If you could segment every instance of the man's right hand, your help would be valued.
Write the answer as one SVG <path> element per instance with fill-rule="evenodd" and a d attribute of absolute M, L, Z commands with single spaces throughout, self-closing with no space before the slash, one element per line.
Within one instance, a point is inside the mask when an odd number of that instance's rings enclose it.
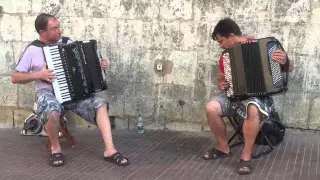
<path fill-rule="evenodd" d="M 219 89 L 224 91 L 228 89 L 230 86 L 229 82 L 226 81 L 223 73 L 219 73 L 219 75 L 217 79 L 218 83 L 218 87 Z"/>
<path fill-rule="evenodd" d="M 52 83 L 55 78 L 55 72 L 54 74 L 53 70 L 48 70 L 46 67 L 46 63 L 45 63 L 41 70 L 37 72 L 38 74 L 38 79 Z"/>

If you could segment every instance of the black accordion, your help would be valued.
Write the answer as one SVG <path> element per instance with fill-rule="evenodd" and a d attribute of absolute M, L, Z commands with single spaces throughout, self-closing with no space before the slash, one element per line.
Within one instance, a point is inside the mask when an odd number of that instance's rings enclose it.
<path fill-rule="evenodd" d="M 283 49 L 279 41 L 273 37 L 268 37 L 259 39 L 237 43 L 223 52 L 223 62 L 225 79 L 231 84 L 227 92 L 227 96 L 230 98 L 238 99 L 250 97 L 255 97 L 271 95 L 281 93 L 287 91 L 288 69 L 285 72 L 284 70 L 279 62 L 272 59 L 272 53 L 278 49 L 284 50 Z"/>
<path fill-rule="evenodd" d="M 58 100 L 61 104 L 66 103 L 71 101 L 82 100 L 90 96 L 94 93 L 102 91 L 107 89 L 107 86 L 105 78 L 105 74 L 100 65 L 101 57 L 97 50 L 97 44 L 96 40 L 91 40 L 89 41 L 76 41 L 72 43 L 66 44 L 61 44 L 51 45 L 43 47 L 44 54 L 48 69 L 53 70 L 56 75 L 56 79 L 52 83 L 55 95 Z"/>

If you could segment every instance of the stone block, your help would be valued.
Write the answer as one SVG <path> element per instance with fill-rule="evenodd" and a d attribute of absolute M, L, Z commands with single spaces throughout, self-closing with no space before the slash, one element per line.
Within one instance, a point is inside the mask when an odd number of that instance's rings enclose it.
<path fill-rule="evenodd" d="M 14 15 L 4 14 L 1 19 L 0 24 L 0 35 L 4 41 L 21 41 L 21 19 L 18 15 Z"/>
<path fill-rule="evenodd" d="M 14 110 L 14 128 L 22 128 L 24 123 L 24 120 L 32 114 L 32 110 L 28 109 L 16 109 L 18 110 Z"/>
<path fill-rule="evenodd" d="M 310 114 L 309 118 L 310 117 L 309 121 L 308 128 L 311 129 L 319 130 L 320 128 L 320 110 L 319 112 L 320 106 L 320 99 L 319 95 L 317 96 L 313 98 L 312 97 L 311 103 Z"/>
<path fill-rule="evenodd" d="M 132 56 L 137 58 L 132 59 L 134 60 L 133 66 L 134 70 L 132 80 L 135 82 L 143 83 L 146 82 L 150 82 L 161 83 L 160 79 L 156 76 L 156 71 L 154 67 L 155 61 L 161 59 L 159 58 L 163 57 L 163 52 L 155 50 L 151 50 L 143 51 L 140 53 L 142 51 L 137 50 L 132 52 Z M 127 78 L 130 80 L 130 77 Z"/>
<path fill-rule="evenodd" d="M 94 124 L 89 123 L 83 119 L 75 113 L 74 113 L 70 111 L 68 111 L 65 116 L 68 120 L 68 126 L 70 126 L 72 130 L 72 132 L 75 132 L 76 130 L 76 128 L 84 129 L 89 130 L 96 130 L 98 129 L 97 126 L 93 125 Z"/>
<path fill-rule="evenodd" d="M 283 122 L 290 127 L 299 128 L 307 128 L 307 122 L 310 106 L 310 101 L 311 101 L 309 93 L 288 93 L 284 96 L 283 107 Z"/>
<path fill-rule="evenodd" d="M 190 0 L 184 0 L 186 1 L 180 0 L 160 0 L 160 16 L 164 19 L 173 20 L 171 19 L 176 19 L 180 18 L 184 20 L 190 20 L 192 17 L 192 1 Z"/>
<path fill-rule="evenodd" d="M 70 37 L 73 40 L 83 40 L 87 38 L 86 33 L 86 23 L 85 19 L 78 17 L 62 17 L 60 18 L 59 19 L 61 24 L 60 25 L 63 31 L 63 35 L 66 36 Z"/>
<path fill-rule="evenodd" d="M 289 0 L 284 2 L 280 0 L 277 0 L 271 4 L 275 5 L 274 6 L 274 13 L 272 13 L 274 17 L 272 18 L 282 20 L 287 22 L 294 23 L 299 21 L 308 22 L 309 20 L 309 13 L 311 9 L 312 5 L 311 7 L 310 1 L 306 0 L 294 1 L 296 0 Z"/>
<path fill-rule="evenodd" d="M 0 76 L 0 106 L 17 106 L 18 104 L 17 87 L 17 85 L 12 84 L 11 79 L 11 77 L 7 76 Z"/>
<path fill-rule="evenodd" d="M 212 64 L 217 66 L 218 68 L 218 63 L 220 56 L 221 52 L 222 52 L 220 48 L 218 43 L 217 42 L 213 42 L 212 38 L 210 37 L 212 39 L 210 39 L 208 48 L 199 50 L 197 52 L 197 62 L 199 63 Z"/>
<path fill-rule="evenodd" d="M 110 57 L 110 64 L 107 70 L 107 79 L 113 82 L 117 81 L 136 82 L 151 82 L 155 81 L 157 82 L 161 80 L 155 76 L 154 62 L 162 57 L 161 51 L 151 50 L 141 50 L 133 48 L 133 49 L 126 48 L 124 49 L 115 50 L 111 55 Z"/>
<path fill-rule="evenodd" d="M 34 24 L 36 19 L 36 16 L 26 16 L 22 17 L 22 41 L 29 41 L 31 42 L 36 39 L 39 39 L 39 34 L 36 32 Z"/>
<path fill-rule="evenodd" d="M 12 46 L 13 54 L 14 58 L 13 58 L 15 62 L 14 61 L 14 65 L 12 65 L 12 68 L 16 66 L 15 65 L 19 62 L 19 59 L 24 49 L 29 43 L 30 42 L 12 42 Z"/>
<path fill-rule="evenodd" d="M 128 129 L 128 120 L 126 119 L 124 119 L 116 117 L 114 120 L 115 126 L 115 130 L 119 130 Z"/>
<path fill-rule="evenodd" d="M 156 110 L 156 106 L 158 91 L 158 86 L 151 82 L 147 82 L 141 83 L 135 82 L 127 85 L 125 91 L 125 110 L 124 112 L 125 116 L 135 117 L 139 117 L 138 116 L 140 112 L 142 116 L 146 117 L 150 117 L 154 116 Z"/>
<path fill-rule="evenodd" d="M 196 69 L 197 62 L 196 57 L 197 59 L 197 54 L 194 52 L 176 51 L 172 51 L 171 53 L 167 55 L 167 59 L 173 62 L 173 68 L 172 73 L 165 76 L 164 78 L 164 82 L 169 84 L 173 84 L 185 86 L 190 86 L 192 87 L 194 82 Z"/>
<path fill-rule="evenodd" d="M 130 80 L 133 76 L 133 69 L 132 65 L 135 57 L 132 55 L 135 55 L 131 53 L 131 49 L 127 48 L 123 49 L 113 49 L 107 50 L 107 58 L 110 60 L 109 65 L 107 69 L 106 70 L 106 76 L 107 80 L 111 82 L 121 81 L 125 82 L 129 79 L 126 77 L 130 77 Z"/>
<path fill-rule="evenodd" d="M 319 56 L 318 49 L 318 45 L 320 42 L 319 38 L 314 38 L 320 36 L 320 32 L 318 32 L 318 30 L 320 27 L 320 22 L 319 24 L 320 16 L 320 8 L 315 8 L 310 12 L 307 23 L 299 25 L 301 26 L 299 27 L 304 29 L 303 33 L 304 33 L 300 40 L 302 49 L 301 48 L 301 52 L 307 54 L 313 58 L 318 58 Z"/>
<path fill-rule="evenodd" d="M 226 131 L 227 137 L 231 137 L 235 131 L 229 120 L 227 118 L 223 118 L 224 122 L 226 126 Z M 207 122 L 206 120 L 206 122 L 202 124 L 202 131 L 206 132 L 210 132 L 211 134 L 211 130 Z"/>
<path fill-rule="evenodd" d="M 3 8 L 3 11 L 7 13 L 29 13 L 27 12 L 31 11 L 31 0 L 3 0 L 1 1 L 0 2 L 0 6 L 4 7 Z"/>
<path fill-rule="evenodd" d="M 13 128 L 13 109 L 4 107 L 1 107 L 0 110 L 1 117 L 0 120 L 0 128 Z"/>
<path fill-rule="evenodd" d="M 306 73 L 306 77 L 304 85 L 304 89 L 309 92 L 320 92 L 320 63 L 318 60 L 320 57 L 320 55 L 317 56 L 319 57 L 311 57 L 309 56 L 308 66 L 308 70 L 304 71 L 309 73 Z M 296 66 L 296 71 L 299 67 L 300 66 Z M 320 26 L 319 27 L 320 29 Z"/>
<path fill-rule="evenodd" d="M 155 19 L 158 17 L 159 7 L 159 1 L 157 0 L 138 0 L 134 1 L 134 9 L 135 7 L 134 14 L 135 18 L 148 20 Z"/>
<path fill-rule="evenodd" d="M 277 111 L 279 115 L 281 120 L 283 120 L 283 114 L 284 112 L 283 107 L 287 105 L 284 105 L 284 101 L 285 95 L 281 94 L 277 94 L 279 95 L 274 95 L 273 97 L 276 113 Z"/>
<path fill-rule="evenodd" d="M 101 93 L 103 98 L 105 98 L 109 104 L 109 114 L 110 116 L 123 117 L 124 113 L 125 99 L 125 88 L 126 90 L 127 83 L 123 81 L 117 81 L 113 82 L 107 82 L 108 88 L 109 89 Z"/>
<path fill-rule="evenodd" d="M 210 38 L 209 27 L 208 23 L 204 22 L 197 23 L 195 22 L 181 22 L 180 27 L 180 33 L 182 37 L 181 48 L 181 50 L 191 50 L 203 48 L 207 48 L 209 39 Z"/>
<path fill-rule="evenodd" d="M 55 15 L 56 17 L 60 17 L 60 16 L 65 14 L 66 13 L 70 14 L 75 11 L 74 10 L 66 7 L 68 5 L 72 3 L 73 3 L 73 1 L 55 0 L 32 0 L 32 11 L 34 14 L 47 13 Z M 84 3 L 79 3 L 77 4 L 81 5 Z M 75 14 L 74 17 L 77 17 Z"/>
<path fill-rule="evenodd" d="M 198 63 L 196 68 L 195 81 L 198 84 L 200 84 L 204 86 L 209 86 L 211 87 L 216 85 L 216 78 L 218 74 L 218 70 L 219 70 L 215 65 L 203 63 Z"/>
<path fill-rule="evenodd" d="M 118 39 L 118 46 L 121 47 L 147 48 L 158 49 L 162 47 L 164 39 L 163 34 L 163 27 L 161 23 L 155 20 L 149 22 L 145 22 L 138 20 L 118 20 L 118 32 L 119 30 Z"/>
<path fill-rule="evenodd" d="M 86 20 L 86 39 L 94 39 L 98 41 L 98 43 L 107 43 L 112 45 L 115 46 L 117 42 L 117 28 L 116 30 L 117 25 L 117 21 L 116 19 L 100 18 L 91 18 Z"/>
<path fill-rule="evenodd" d="M 188 121 L 192 122 L 197 121 L 199 117 L 195 117 L 194 110 L 193 88 L 191 87 L 184 86 L 178 85 L 161 85 L 160 87 L 158 99 L 158 109 L 157 116 L 156 118 L 160 117 L 165 119 L 166 122 L 174 121 L 172 122 L 180 121 L 184 122 Z"/>
<path fill-rule="evenodd" d="M 13 46 L 11 42 L 1 42 L 0 45 L 0 50 L 1 48 L 0 55 L 0 64 L 1 62 L 0 70 L 0 74 L 4 75 L 9 75 L 14 67 L 15 67 L 16 63 L 14 59 L 13 48 Z"/>
<path fill-rule="evenodd" d="M 32 83 L 30 83 L 22 85 L 18 85 L 18 106 L 22 108 L 28 108 L 32 109 L 35 101 L 35 85 L 32 81 Z"/>
<path fill-rule="evenodd" d="M 193 6 L 194 18 L 195 21 L 205 20 L 209 22 L 213 22 L 216 23 L 216 22 L 224 17 L 226 12 L 227 12 L 232 9 L 231 8 L 230 4 L 230 0 L 227 0 L 223 1 L 195 1 Z"/>
<path fill-rule="evenodd" d="M 164 39 L 163 48 L 170 49 L 180 49 L 182 43 L 183 37 L 180 31 L 179 26 L 179 21 L 171 20 L 165 20 L 160 22 L 163 29 L 163 33 Z"/>
<path fill-rule="evenodd" d="M 198 123 L 186 122 L 172 122 L 170 123 L 171 122 L 167 123 L 165 127 L 166 127 L 166 130 L 179 131 L 184 131 L 201 132 L 202 130 L 202 125 Z"/>
<path fill-rule="evenodd" d="M 159 8 L 159 4 L 158 0 L 132 0 L 122 1 L 114 0 L 110 0 L 108 4 L 108 13 L 110 17 L 120 18 L 129 19 L 142 19 L 147 20 L 154 19 L 158 16 Z"/>

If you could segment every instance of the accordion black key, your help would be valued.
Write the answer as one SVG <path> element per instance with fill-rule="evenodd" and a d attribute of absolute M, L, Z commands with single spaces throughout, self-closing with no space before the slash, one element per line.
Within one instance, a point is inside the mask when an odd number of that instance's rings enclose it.
<path fill-rule="evenodd" d="M 72 43 L 67 44 L 63 44 L 53 45 L 43 47 L 46 62 L 49 69 L 53 70 L 56 75 L 56 79 L 52 83 L 55 95 L 59 102 L 63 104 L 71 101 L 82 100 L 90 96 L 94 93 L 102 91 L 107 89 L 107 86 L 105 78 L 105 74 L 100 65 L 101 57 L 97 50 L 97 44 L 96 40 L 92 40 L 88 41 L 76 41 Z"/>
<path fill-rule="evenodd" d="M 279 62 L 272 59 L 272 53 L 277 49 L 283 49 L 279 41 L 273 37 L 264 38 L 238 43 L 237 43 L 223 52 L 223 62 L 225 79 L 230 83 L 230 87 L 227 91 L 227 96 L 230 98 L 245 98 L 255 96 L 255 97 L 264 96 L 281 93 L 287 91 L 288 71 L 284 71 Z"/>

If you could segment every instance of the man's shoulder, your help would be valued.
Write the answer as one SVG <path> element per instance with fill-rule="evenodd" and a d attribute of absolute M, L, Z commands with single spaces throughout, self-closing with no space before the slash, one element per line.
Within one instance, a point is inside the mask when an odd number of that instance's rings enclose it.
<path fill-rule="evenodd" d="M 42 51 L 42 48 L 31 43 L 27 44 L 25 44 L 22 49 L 22 52 L 30 54 L 28 53 L 37 53 Z"/>

